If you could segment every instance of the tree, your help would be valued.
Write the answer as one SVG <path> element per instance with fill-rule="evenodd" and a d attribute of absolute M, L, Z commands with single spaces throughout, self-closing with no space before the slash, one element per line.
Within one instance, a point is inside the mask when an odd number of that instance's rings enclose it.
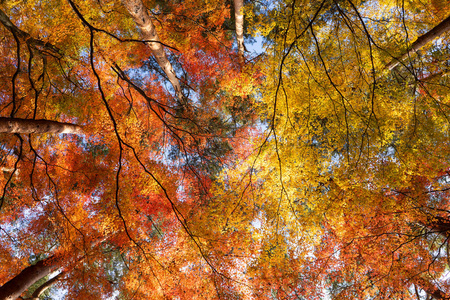
<path fill-rule="evenodd" d="M 183 95 L 182 95 L 180 83 L 164 51 L 163 45 L 159 39 L 158 35 L 150 17 L 149 16 L 147 10 L 142 1 L 139 0 L 135 1 L 124 1 L 122 2 L 128 12 L 133 18 L 142 33 L 144 40 L 148 41 L 147 44 L 151 50 L 159 66 L 168 78 L 174 89 L 177 98 L 183 103 Z"/>
<path fill-rule="evenodd" d="M 8 288 L 31 269 L 59 270 L 58 286 L 66 290 L 68 298 L 98 299 L 110 297 L 144 299 L 188 298 L 223 299 L 314 299 L 328 296 L 335 299 L 397 298 L 408 299 L 427 297 L 447 299 L 450 287 L 444 279 L 448 265 L 448 209 L 449 155 L 448 38 L 446 34 L 426 44 L 400 68 L 385 69 L 387 63 L 412 49 L 409 42 L 427 34 L 447 16 L 433 13 L 437 2 L 404 2 L 397 5 L 391 1 L 261 1 L 245 4 L 245 25 L 241 1 L 72 1 L 68 4 L 55 1 L 1 2 L 0 81 L 0 112 L 4 121 L 38 123 L 48 119 L 51 124 L 78 124 L 83 130 L 82 135 L 37 134 L 26 130 L 0 133 L 0 215 L 0 282 L 10 295 L 39 294 L 30 283 L 44 288 L 53 281 L 38 275 L 22 287 Z M 265 38 L 263 53 L 254 57 L 244 53 L 244 33 Z"/>
<path fill-rule="evenodd" d="M 283 299 L 314 298 L 326 291 L 334 298 L 363 299 L 372 297 L 414 299 L 413 287 L 435 298 L 448 298 L 449 285 L 441 278 L 445 275 L 447 254 L 442 251 L 446 246 L 446 236 L 436 238 L 436 231 L 446 231 L 445 223 L 436 220 L 448 220 L 448 198 L 442 193 L 437 194 L 429 191 L 446 190 L 448 183 L 446 172 L 448 168 L 448 82 L 444 76 L 438 76 L 426 85 L 421 80 L 434 69 L 444 69 L 447 62 L 433 59 L 449 45 L 446 35 L 437 43 L 423 46 L 420 57 L 412 59 L 406 68 L 387 73 L 383 67 L 394 55 L 392 49 L 401 49 L 404 37 L 412 37 L 433 27 L 438 21 L 430 21 L 428 29 L 418 22 L 424 15 L 417 15 L 417 4 L 384 10 L 382 1 L 375 7 L 384 13 L 380 16 L 364 3 L 324 1 L 320 3 L 280 1 L 256 19 L 255 28 L 266 37 L 266 43 L 270 45 L 261 64 L 267 81 L 259 90 L 261 95 L 257 114 L 266 118 L 267 130 L 254 144 L 255 153 L 235 170 L 228 170 L 218 187 L 217 200 L 211 204 L 215 211 L 223 211 L 217 230 L 230 223 L 247 225 L 234 227 L 236 235 L 251 234 L 261 248 L 247 269 L 258 298 L 278 297 Z M 259 224 L 257 229 L 247 224 Z"/>
<path fill-rule="evenodd" d="M 99 298 L 120 290 L 122 296 L 139 294 L 145 299 L 186 292 L 188 287 L 175 287 L 176 270 L 210 262 L 199 239 L 192 234 L 186 219 L 196 206 L 207 200 L 209 182 L 226 162 L 230 149 L 228 142 L 240 131 L 246 131 L 234 113 L 224 114 L 221 107 L 242 106 L 230 91 L 240 88 L 247 89 L 244 82 L 235 87 L 229 82 L 244 78 L 231 52 L 233 37 L 222 33 L 221 26 L 230 10 L 225 3 L 208 4 L 199 11 L 197 2 L 171 3 L 157 7 L 166 10 L 159 20 L 166 19 L 169 29 L 161 34 L 162 43 L 156 40 L 158 35 L 148 36 L 144 30 L 143 40 L 136 38 L 140 20 L 130 8 L 133 3 L 77 3 L 69 1 L 70 6 L 51 2 L 42 3 L 39 13 L 32 3 L 20 3 L 21 13 L 7 3 L 2 4 L 3 39 L 1 68 L 5 75 L 0 81 L 2 111 L 10 110 L 10 117 L 3 120 L 8 124 L 13 122 L 43 123 L 43 119 L 61 119 L 65 127 L 71 122 L 83 125 L 83 136 L 27 135 L 35 130 L 14 130 L 17 134 L 2 135 L 3 166 L 2 191 L 2 232 L 3 246 L 1 281 L 12 283 L 22 277 L 21 267 L 28 264 L 27 258 L 37 254 L 45 259 L 33 266 L 45 265 L 46 257 L 58 257 L 57 268 L 65 270 L 65 279 L 62 283 L 73 297 Z M 147 25 L 153 24 L 142 2 L 135 2 L 139 7 Z M 89 245 L 107 235 L 107 240 L 94 251 L 89 251 Z M 164 83 L 166 75 L 175 91 L 175 101 Z M 82 252 L 86 258 L 77 265 L 73 260 Z M 166 53 L 162 46 L 175 45 L 171 50 L 181 54 Z M 140 280 L 145 280 L 150 288 L 142 290 Z M 21 294 L 24 288 L 16 288 L 10 293 Z M 185 18 L 184 26 L 180 26 L 179 18 Z M 45 36 L 44 42 L 33 36 Z M 187 278 L 197 278 L 193 272 Z M 214 288 L 211 282 L 204 287 Z M 49 51 L 57 48 L 57 55 Z M 147 75 L 138 77 L 135 72 Z M 89 291 L 82 287 L 91 285 Z M 232 114 L 233 122 L 227 120 Z"/>

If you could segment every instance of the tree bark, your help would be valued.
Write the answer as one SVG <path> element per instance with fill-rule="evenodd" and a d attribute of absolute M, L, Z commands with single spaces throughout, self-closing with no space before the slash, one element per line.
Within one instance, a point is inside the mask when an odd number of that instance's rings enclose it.
<path fill-rule="evenodd" d="M 138 27 L 141 30 L 143 39 L 147 41 L 146 44 L 151 50 L 158 64 L 167 76 L 175 91 L 176 96 L 181 103 L 185 103 L 184 102 L 180 83 L 167 56 L 161 43 L 151 18 L 148 13 L 146 8 L 141 0 L 121 0 L 124 6 L 132 17 Z"/>
<path fill-rule="evenodd" d="M 418 50 L 426 44 L 431 41 L 438 37 L 450 29 L 450 16 L 449 16 L 429 31 L 416 39 L 410 47 L 400 57 L 392 59 L 385 67 L 386 69 L 391 70 L 396 67 L 399 63 L 405 59 L 413 52 Z"/>
<path fill-rule="evenodd" d="M 61 50 L 51 44 L 32 37 L 27 33 L 21 30 L 11 22 L 8 16 L 0 9 L 0 23 L 2 23 L 8 30 L 19 38 L 23 40 L 27 43 L 41 51 L 46 50 L 52 52 L 56 54 L 61 55 Z"/>
<path fill-rule="evenodd" d="M 16 299 L 33 284 L 38 280 L 50 274 L 55 267 L 55 264 L 53 260 L 53 256 L 45 259 L 38 262 L 34 265 L 29 266 L 24 269 L 17 275 L 2 286 L 0 288 L 0 300 L 14 300 Z"/>
<path fill-rule="evenodd" d="M 57 281 L 61 278 L 64 273 L 65 272 L 62 272 L 50 279 L 37 288 L 33 293 L 31 297 L 31 299 L 36 300 L 34 299 L 39 300 L 40 295 L 46 291 L 49 288 Z"/>
<path fill-rule="evenodd" d="M 38 262 L 34 265 L 29 266 L 22 270 L 20 273 L 0 287 L 0 300 L 15 300 L 32 285 L 37 281 L 53 272 L 56 269 L 63 268 L 66 261 L 60 258 L 56 260 L 53 255 L 47 258 Z M 53 278 L 44 283 L 33 292 L 32 299 L 40 295 L 60 278 L 66 271 L 63 271 Z M 91 249 L 97 246 L 108 239 L 110 235 L 102 238 L 96 241 L 91 245 Z M 76 263 L 83 261 L 86 256 L 76 256 Z"/>
<path fill-rule="evenodd" d="M 24 134 L 37 133 L 51 133 L 55 134 L 64 133 L 79 134 L 83 133 L 82 127 L 78 125 L 67 123 L 55 122 L 57 121 L 39 120 L 25 119 L 0 117 L 0 132 L 9 133 L 20 133 Z"/>
<path fill-rule="evenodd" d="M 238 49 L 239 61 L 242 65 L 244 62 L 244 53 L 245 49 L 244 42 L 244 35 L 243 37 L 244 31 L 243 27 L 244 25 L 244 18 L 242 12 L 243 4 L 243 0 L 234 0 L 235 20 L 235 28 L 237 39 Z"/>

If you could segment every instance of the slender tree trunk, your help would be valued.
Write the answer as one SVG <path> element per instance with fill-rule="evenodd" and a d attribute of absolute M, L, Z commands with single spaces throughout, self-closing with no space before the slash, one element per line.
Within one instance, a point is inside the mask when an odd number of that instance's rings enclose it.
<path fill-rule="evenodd" d="M 151 50 L 158 64 L 167 76 L 175 91 L 176 96 L 181 103 L 184 103 L 180 82 L 176 76 L 172 66 L 166 55 L 151 18 L 148 13 L 146 8 L 141 0 L 121 0 L 124 6 L 132 17 L 139 28 L 141 30 L 143 39 L 147 41 L 146 44 Z"/>
<path fill-rule="evenodd" d="M 37 133 L 54 133 L 52 134 L 64 133 L 79 134 L 83 133 L 82 127 L 78 125 L 67 123 L 63 123 L 54 121 L 42 120 L 23 119 L 15 118 L 8 118 L 0 117 L 0 132 L 11 133 L 20 133 L 24 134 Z"/>
<path fill-rule="evenodd" d="M 442 291 L 434 285 L 428 281 L 420 277 L 416 277 L 411 280 L 415 285 L 419 287 L 423 290 L 434 299 L 439 300 L 444 300 L 449 299 L 449 296 L 447 295 Z"/>
<path fill-rule="evenodd" d="M 29 266 L 24 269 L 17 275 L 2 286 L 0 288 L 0 300 L 14 300 L 16 299 L 33 284 L 40 279 L 50 274 L 55 267 L 55 263 L 52 256 L 48 258 L 38 262 L 34 265 Z"/>
<path fill-rule="evenodd" d="M 243 4 L 243 0 L 234 0 L 235 20 L 235 29 L 237 38 L 238 48 L 239 61 L 242 65 L 244 62 L 244 53 L 245 49 L 244 42 L 244 28 L 243 30 L 244 24 L 244 17 L 242 13 Z"/>
<path fill-rule="evenodd" d="M 405 59 L 413 52 L 418 50 L 426 44 L 438 37 L 450 29 L 450 16 L 449 16 L 429 31 L 416 39 L 413 43 L 400 57 L 392 59 L 384 68 L 391 70 L 396 67 L 399 63 Z"/>

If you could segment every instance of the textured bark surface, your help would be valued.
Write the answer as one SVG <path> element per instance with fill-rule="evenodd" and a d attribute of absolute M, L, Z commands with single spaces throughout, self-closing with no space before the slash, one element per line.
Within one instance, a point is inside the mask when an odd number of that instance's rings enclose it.
<path fill-rule="evenodd" d="M 38 262 L 34 265 L 28 267 L 24 269 L 17 275 L 2 286 L 0 288 L 0 300 L 14 300 L 16 299 L 33 284 L 38 280 L 50 274 L 55 266 L 52 262 L 53 257 L 51 257 Z"/>
<path fill-rule="evenodd" d="M 244 53 L 245 49 L 244 42 L 244 35 L 243 37 L 244 31 L 244 17 L 242 13 L 243 4 L 243 0 L 234 0 L 235 20 L 235 27 L 237 39 L 238 47 L 238 51 L 239 59 L 240 63 L 244 63 Z"/>
<path fill-rule="evenodd" d="M 54 121 L 42 120 L 23 119 L 15 118 L 8 118 L 0 117 L 0 132 L 11 133 L 20 133 L 24 134 L 37 133 L 51 133 L 55 134 L 64 133 L 79 134 L 83 133 L 82 127 L 78 125 L 67 123 L 62 123 Z"/>
<path fill-rule="evenodd" d="M 400 57 L 392 59 L 384 68 L 391 70 L 396 67 L 399 63 L 405 59 L 413 52 L 418 50 L 426 44 L 438 37 L 450 29 L 450 16 L 449 16 L 429 31 L 416 39 L 411 46 L 407 49 L 405 53 L 400 56 Z"/>
<path fill-rule="evenodd" d="M 143 39 L 147 41 L 146 43 L 151 50 L 158 64 L 167 76 L 173 87 L 177 98 L 183 103 L 183 96 L 181 92 L 181 86 L 172 66 L 165 53 L 162 45 L 155 28 L 145 6 L 144 5 L 141 0 L 121 0 L 124 6 L 132 17 L 139 28 L 141 30 Z"/>

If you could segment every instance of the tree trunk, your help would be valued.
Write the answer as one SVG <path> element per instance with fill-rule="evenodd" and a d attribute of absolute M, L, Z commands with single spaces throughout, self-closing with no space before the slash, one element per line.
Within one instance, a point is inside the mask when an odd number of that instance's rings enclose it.
<path fill-rule="evenodd" d="M 400 56 L 400 57 L 392 59 L 384 68 L 391 70 L 396 67 L 399 63 L 408 57 L 411 53 L 416 51 L 429 42 L 433 40 L 441 35 L 446 31 L 450 30 L 450 16 L 449 16 L 429 31 L 416 39 L 411 46 L 407 49 L 405 53 Z"/>
<path fill-rule="evenodd" d="M 181 103 L 184 103 L 180 82 L 176 76 L 172 66 L 165 53 L 155 28 L 145 6 L 144 5 L 141 0 L 122 0 L 123 4 L 141 31 L 143 39 L 147 41 L 146 44 L 151 50 L 158 64 L 167 76 L 175 91 L 176 96 Z"/>
<path fill-rule="evenodd" d="M 79 134 L 83 133 L 82 127 L 78 125 L 67 123 L 55 122 L 57 121 L 39 120 L 25 119 L 0 117 L 0 132 L 11 133 L 20 133 L 24 134 L 37 133 L 51 133 L 55 134 L 64 133 Z"/>
<path fill-rule="evenodd" d="M 423 227 L 431 233 L 435 233 L 440 235 L 445 239 L 450 239 L 450 220 L 440 217 L 436 217 L 433 219 L 426 223 L 422 222 L 418 222 L 419 225 Z"/>
<path fill-rule="evenodd" d="M 17 275 L 2 286 L 0 288 L 0 300 L 14 300 L 16 299 L 33 284 L 38 280 L 50 274 L 55 267 L 55 264 L 52 257 L 50 257 L 38 262 L 34 265 L 29 266 L 24 269 Z"/>
<path fill-rule="evenodd" d="M 64 264 L 68 260 L 56 259 L 52 256 L 38 262 L 34 265 L 29 266 L 22 270 L 20 273 L 0 287 L 0 300 L 15 300 L 32 285 L 37 281 L 53 272 L 56 269 L 66 267 Z M 38 297 L 48 288 L 58 280 L 66 272 L 63 271 L 53 278 L 44 283 L 33 292 L 32 299 Z M 91 245 L 91 249 L 97 246 L 108 239 L 111 235 L 108 235 L 96 241 Z M 86 256 L 76 256 L 76 263 L 83 261 Z"/>
<path fill-rule="evenodd" d="M 242 65 L 244 62 L 244 53 L 245 49 L 244 42 L 244 35 L 243 37 L 244 31 L 243 27 L 244 25 L 244 18 L 242 12 L 243 4 L 243 0 L 234 0 L 235 20 L 235 28 L 237 39 L 238 49 L 239 61 Z"/>
<path fill-rule="evenodd" d="M 428 227 L 428 228 L 434 232 L 438 233 L 444 237 L 446 239 L 450 239 L 450 221 L 443 218 L 437 218 L 437 221 L 431 222 L 430 226 L 429 224 Z"/>
<path fill-rule="evenodd" d="M 37 288 L 33 293 L 31 297 L 32 300 L 39 300 L 40 295 L 41 295 L 57 281 L 61 278 L 64 273 L 65 272 L 62 272 L 50 279 Z"/>
<path fill-rule="evenodd" d="M 442 291 L 434 285 L 427 280 L 424 279 L 420 277 L 416 277 L 411 280 L 415 285 L 419 287 L 426 292 L 426 294 L 431 296 L 433 299 L 440 300 L 445 300 L 450 298 Z"/>

